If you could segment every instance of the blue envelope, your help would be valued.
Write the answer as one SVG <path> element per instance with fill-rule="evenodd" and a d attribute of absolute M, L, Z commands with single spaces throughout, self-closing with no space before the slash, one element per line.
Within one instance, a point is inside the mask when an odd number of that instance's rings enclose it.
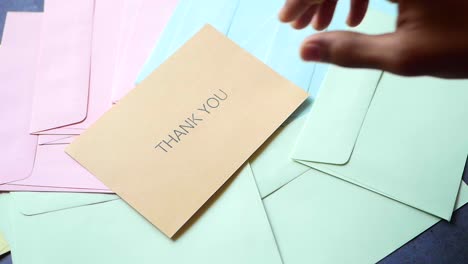
<path fill-rule="evenodd" d="M 180 0 L 178 5 L 171 18 L 159 41 L 139 76 L 137 82 L 138 83 L 145 79 L 153 71 L 188 40 L 206 24 L 210 24 L 220 32 L 227 33 L 240 0 Z"/>
<path fill-rule="evenodd" d="M 228 183 L 217 194 L 174 240 L 169 239 L 124 202 L 112 195 L 95 199 L 95 195 L 78 194 L 10 193 L 12 205 L 10 209 L 10 227 L 6 233 L 12 247 L 14 264 L 95 263 L 251 263 L 282 263 L 279 253 L 250 169 L 247 165 L 243 170 Z M 6 197 L 0 197 L 0 212 L 5 215 L 2 201 Z"/>

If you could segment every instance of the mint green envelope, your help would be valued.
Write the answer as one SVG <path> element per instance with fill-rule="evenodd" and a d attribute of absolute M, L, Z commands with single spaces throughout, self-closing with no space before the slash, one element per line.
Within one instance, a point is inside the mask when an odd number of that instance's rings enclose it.
<path fill-rule="evenodd" d="M 284 185 L 309 169 L 307 166 L 297 163 L 291 161 L 291 152 L 305 121 L 303 116 L 281 128 L 254 154 L 250 160 L 261 196 L 265 197 L 280 188 Z M 347 80 L 340 79 L 340 75 L 335 76 L 333 72 L 331 77 L 326 80 L 331 80 L 330 87 L 334 88 L 336 84 L 348 81 L 359 82 L 357 83 L 367 82 L 368 85 L 362 89 L 347 90 L 343 96 L 349 99 L 347 102 L 330 102 L 328 100 L 324 106 L 332 110 L 338 109 L 345 116 L 341 119 L 345 119 L 346 115 L 352 115 L 356 118 L 362 118 L 365 114 L 367 109 L 360 109 L 363 100 L 362 95 L 370 94 L 371 97 L 381 75 L 381 71 L 363 70 L 354 70 Z M 376 11 L 369 10 L 368 14 L 358 30 L 370 33 L 386 32 L 392 30 L 394 22 L 394 18 L 380 13 Z M 298 68 L 290 72 L 295 73 L 304 72 L 306 68 Z M 325 136 L 329 133 L 337 133 L 337 131 L 330 131 L 323 129 Z M 286 52 L 284 49 L 279 55 L 274 55 L 280 59 Z M 319 100 L 313 104 L 322 104 Z M 359 130 L 359 126 L 355 130 L 356 135 Z M 303 74 L 296 75 L 292 74 L 291 76 L 299 76 Z M 313 68 L 309 70 L 313 73 Z M 370 76 L 374 77 L 372 79 L 368 78 Z M 299 82 L 300 78 L 295 80 Z"/>
<path fill-rule="evenodd" d="M 309 167 L 297 162 L 293 161 L 290 156 L 291 151 L 305 122 L 305 117 L 300 117 L 285 126 L 278 129 L 254 154 L 249 160 L 261 197 L 264 198 L 271 194 L 310 169 Z"/>
<path fill-rule="evenodd" d="M 358 264 L 375 263 L 388 255 L 441 220 L 433 216 L 360 187 L 324 173 L 312 169 L 263 200 L 283 259 L 284 264 L 321 263 L 319 264 L 335 263 Z M 457 209 L 468 202 L 468 186 L 463 183 L 460 191 Z"/>
<path fill-rule="evenodd" d="M 468 152 L 468 108 L 465 104 L 468 100 L 468 82 L 461 80 L 445 80 L 427 77 L 407 78 L 384 73 L 379 83 L 376 73 L 367 71 L 367 75 L 358 70 L 347 70 L 335 67 L 331 69 L 298 140 L 293 158 L 311 167 L 362 186 L 391 198 L 445 219 L 450 220 Z"/>
<path fill-rule="evenodd" d="M 294 159 L 306 165 L 359 185 L 442 218 L 450 220 L 468 152 L 468 108 L 466 104 L 468 100 L 468 82 L 460 80 L 444 80 L 426 77 L 414 78 L 399 77 L 378 71 L 361 69 L 348 69 L 332 66 L 329 70 L 292 155 Z M 384 32 L 388 31 L 391 19 L 374 11 L 362 28 L 366 28 L 363 32 L 369 32 L 369 27 L 375 27 L 371 31 L 375 33 L 380 29 Z"/>
<path fill-rule="evenodd" d="M 51 198 L 55 196 L 55 203 L 64 204 L 63 200 L 75 200 L 74 195 L 51 194 L 44 198 L 42 193 L 12 193 L 11 223 L 12 227 L 10 238 L 14 238 L 12 246 L 14 264 L 34 264 L 111 263 L 236 263 L 281 263 L 281 259 L 250 169 L 247 165 L 241 173 L 220 190 L 216 198 L 207 205 L 174 240 L 167 238 L 120 199 L 96 203 L 95 199 L 91 205 L 85 204 L 80 206 L 74 201 L 74 209 L 67 206 L 59 210 Z M 77 198 L 82 198 L 87 195 L 82 195 Z M 85 202 L 90 202 L 88 197 Z"/>

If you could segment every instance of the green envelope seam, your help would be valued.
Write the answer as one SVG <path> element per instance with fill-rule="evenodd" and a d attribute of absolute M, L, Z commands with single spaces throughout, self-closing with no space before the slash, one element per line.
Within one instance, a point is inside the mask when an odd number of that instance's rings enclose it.
<path fill-rule="evenodd" d="M 360 122 L 358 132 L 353 140 L 353 144 L 350 152 L 345 161 L 339 163 L 325 162 L 316 162 L 319 163 L 323 163 L 339 165 L 346 165 L 350 160 L 353 153 L 361 132 L 367 116 L 371 107 L 374 98 L 380 82 L 382 79 L 384 73 L 382 70 L 376 83 L 369 101 L 366 107 L 365 115 L 364 113 L 362 120 L 358 121 Z M 303 138 L 305 133 L 306 133 L 306 129 L 305 129 L 307 125 L 313 117 L 312 112 L 309 112 L 306 120 L 299 134 L 298 138 Z M 301 158 L 294 158 L 295 153 L 296 154 L 300 140 L 296 140 L 292 153 L 292 158 L 297 161 L 302 163 L 302 161 L 308 161 Z M 324 81 L 321 86 L 320 90 L 322 90 L 326 82 Z M 315 101 L 320 100 L 320 91 Z M 328 79 L 326 75 L 325 80 Z"/>
<path fill-rule="evenodd" d="M 249 162 L 248 161 L 247 165 L 251 175 L 256 185 L 258 198 L 262 201 L 263 212 L 266 219 L 267 219 L 269 227 L 269 231 L 270 230 L 272 235 L 275 242 L 276 247 L 280 257 L 281 262 L 284 263 L 283 257 L 281 253 L 281 252 L 275 232 L 273 230 L 271 222 L 269 216 L 267 212 L 264 204 L 263 201 L 264 198 L 261 197 L 259 190 L 257 181 L 254 175 L 253 171 Z"/>
<path fill-rule="evenodd" d="M 399 200 L 392 196 L 384 192 L 371 187 L 356 180 L 350 178 L 334 171 L 335 170 L 317 167 L 316 168 L 312 162 L 303 161 L 299 161 L 300 163 L 327 174 L 333 177 L 340 179 L 357 186 L 368 190 L 383 196 L 400 203 L 404 204 L 417 210 L 422 211 L 433 216 L 449 221 L 451 220 L 451 216 L 447 219 L 421 209 L 409 204 L 409 203 L 403 200 Z M 461 180 L 461 184 L 465 181 Z M 456 199 L 455 197 L 454 205 L 455 207 L 455 203 Z"/>
<path fill-rule="evenodd" d="M 267 198 L 271 195 L 279 191 L 284 187 L 295 180 L 302 176 L 311 170 L 313 168 L 310 168 L 305 171 L 299 174 L 293 178 L 284 183 L 280 186 L 279 186 L 275 189 L 266 194 L 262 199 L 262 200 Z"/>
<path fill-rule="evenodd" d="M 73 206 L 65 207 L 58 209 L 51 210 L 47 210 L 43 212 L 35 213 L 29 213 L 21 212 L 23 215 L 28 216 L 34 216 L 57 212 L 59 211 L 68 210 L 72 209 L 86 206 L 90 206 L 100 204 L 106 203 L 118 200 L 121 198 L 117 197 L 109 200 L 108 200 L 90 203 L 87 203 L 79 205 Z"/>

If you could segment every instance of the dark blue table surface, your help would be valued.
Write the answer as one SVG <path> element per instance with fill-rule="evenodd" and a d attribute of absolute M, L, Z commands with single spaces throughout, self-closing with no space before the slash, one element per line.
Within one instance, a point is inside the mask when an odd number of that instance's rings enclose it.
<path fill-rule="evenodd" d="M 442 221 L 437 224 L 390 255 L 378 263 L 383 264 L 418 263 L 430 263 L 439 264 L 443 263 L 454 264 L 468 264 L 468 205 L 454 213 L 453 219 L 450 223 Z M 0 38 L 2 34 L 7 11 L 43 11 L 43 0 L 0 0 Z M 0 257 L 0 264 L 11 264 L 11 255 Z M 465 169 L 464 177 L 464 181 L 468 183 L 468 164 Z"/>

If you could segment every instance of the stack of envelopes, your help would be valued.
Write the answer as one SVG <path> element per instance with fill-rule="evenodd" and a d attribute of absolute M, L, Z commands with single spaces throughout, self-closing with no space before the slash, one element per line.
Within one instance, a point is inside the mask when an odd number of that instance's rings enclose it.
<path fill-rule="evenodd" d="M 13 263 L 287 263 L 373 263 L 377 262 L 441 220 L 450 220 L 453 212 L 468 202 L 468 186 L 461 180 L 468 154 L 468 82 L 424 77 L 406 78 L 375 70 L 355 70 L 303 62 L 294 52 L 306 36 L 316 33 L 311 29 L 295 31 L 277 21 L 276 15 L 284 0 L 45 0 L 44 13 L 8 13 L 0 50 L 0 115 L 1 119 L 0 184 L 0 199 L 0 231 L 9 243 L 4 242 L 0 233 L 0 256 L 11 248 Z M 164 226 L 139 207 L 140 203 L 160 204 L 165 201 L 149 200 L 148 192 L 160 186 L 136 189 L 141 198 L 132 197 L 127 187 L 142 179 L 115 164 L 117 172 L 108 166 L 98 168 L 76 150 L 84 145 L 97 155 L 103 150 L 90 148 L 126 139 L 123 128 L 138 121 L 130 118 L 104 140 L 93 142 L 96 131 L 111 123 L 120 112 L 137 110 L 127 107 L 146 91 L 162 96 L 177 88 L 152 85 L 172 74 L 176 76 L 200 65 L 193 62 L 179 63 L 192 50 L 208 48 L 218 45 L 214 58 L 198 59 L 206 63 L 220 59 L 226 46 L 238 52 L 226 64 L 247 60 L 249 65 L 235 72 L 219 63 L 220 75 L 211 81 L 222 84 L 224 89 L 239 76 L 252 83 L 248 70 L 257 70 L 269 79 L 256 80 L 255 84 L 271 84 L 271 94 L 252 91 L 252 95 L 265 98 L 259 113 L 269 108 L 268 99 L 273 100 L 278 83 L 299 88 L 310 94 L 309 99 L 295 111 L 275 120 L 275 131 L 262 146 L 245 152 L 249 162 L 230 167 L 238 171 L 221 179 L 207 201 L 196 201 L 202 206 L 175 228 Z M 390 32 L 394 29 L 395 15 L 382 3 L 369 12 L 361 26 L 354 30 L 370 34 Z M 340 2 L 335 21 L 329 28 L 351 30 L 342 25 L 348 6 Z M 225 145 L 213 147 L 218 158 L 213 166 L 228 162 L 231 154 Z M 243 115 L 237 121 L 248 120 L 253 134 L 261 130 L 252 124 L 263 122 Z M 248 138 L 242 129 L 226 122 L 224 129 L 233 131 L 232 140 L 237 132 Z M 128 186 L 120 186 L 109 180 L 113 177 L 127 176 Z M 199 78 L 203 79 L 216 70 L 200 67 Z M 160 182 L 171 181 L 169 175 L 158 175 Z M 244 53 L 225 38 L 222 34 L 252 55 Z M 157 213 L 169 216 L 173 208 Z M 250 101 L 245 103 L 246 109 L 256 106 Z M 193 97 L 198 96 L 195 90 L 186 93 Z M 160 198 L 170 197 L 161 189 Z M 115 157 L 122 151 L 115 147 Z M 207 172 L 207 179 L 217 178 Z M 180 83 L 189 78 L 181 75 Z M 209 180 L 200 183 L 200 190 Z M 169 99 L 160 97 L 158 103 Z M 65 148 L 76 160 L 66 154 Z"/>

